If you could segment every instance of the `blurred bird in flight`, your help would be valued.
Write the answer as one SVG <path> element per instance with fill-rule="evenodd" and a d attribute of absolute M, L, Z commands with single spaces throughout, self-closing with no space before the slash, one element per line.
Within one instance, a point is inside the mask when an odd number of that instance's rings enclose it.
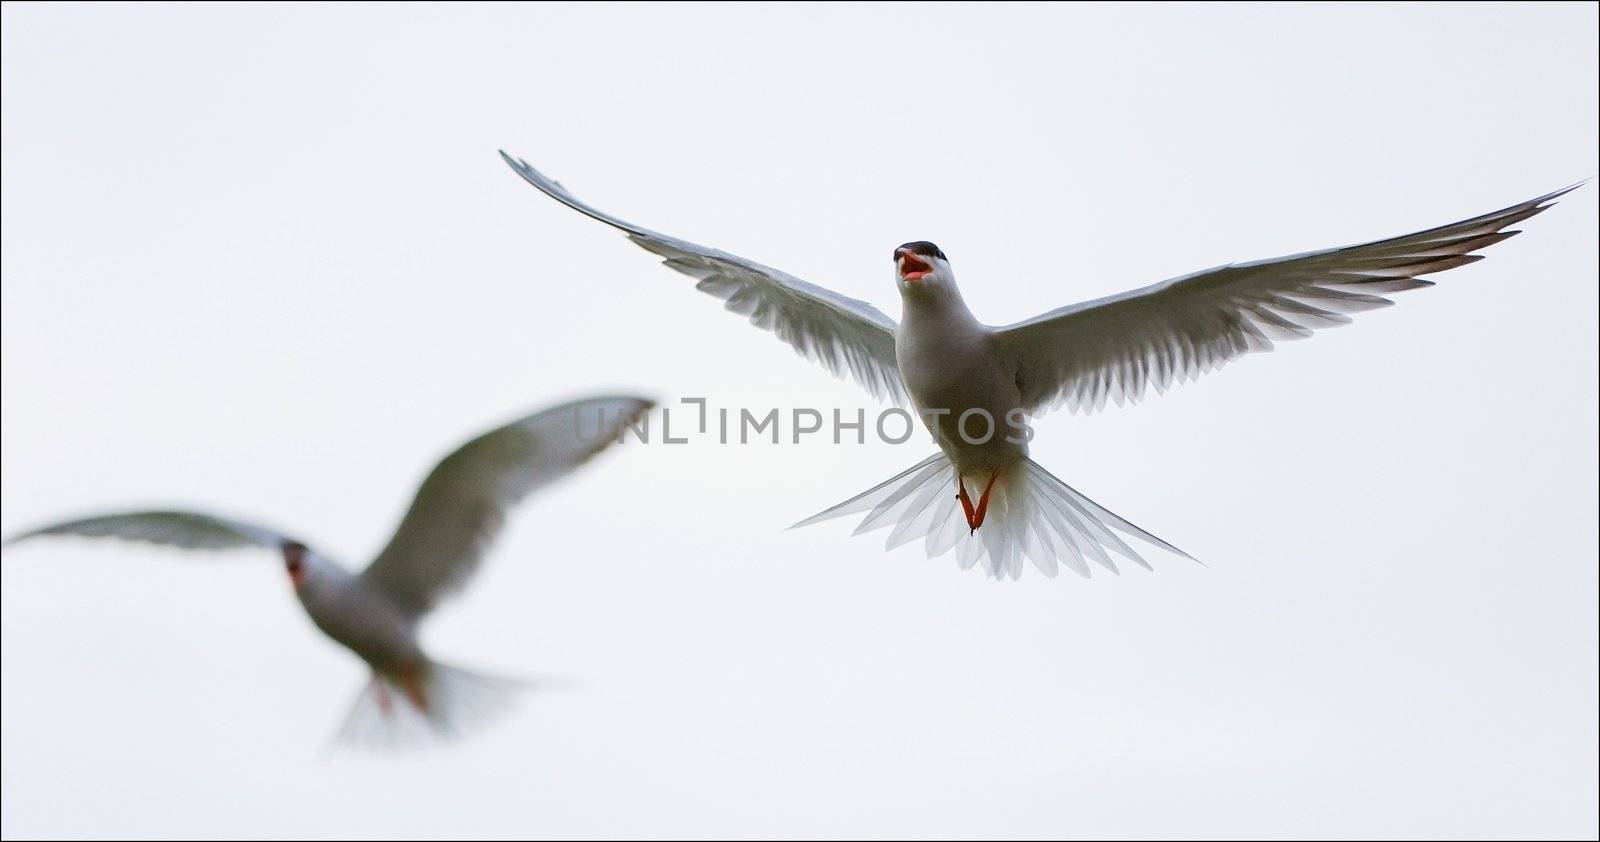
<path fill-rule="evenodd" d="M 1118 533 L 1190 557 L 1071 488 L 1028 457 L 1026 419 L 1060 406 L 1084 413 L 1139 400 L 1150 386 L 1159 392 L 1251 353 L 1352 321 L 1349 315 L 1390 305 L 1387 295 L 1434 285 L 1420 277 L 1478 261 L 1478 252 L 1519 232 L 1503 230 L 1545 209 L 1579 184 L 1467 220 L 1365 244 L 1213 268 L 1104 298 L 1067 306 L 1010 326 L 992 327 L 978 321 L 962 298 L 950 263 L 938 245 L 921 240 L 893 249 L 894 276 L 904 306 L 899 324 L 876 308 L 745 258 L 650 231 L 584 204 L 557 182 L 502 151 L 505 162 L 531 185 L 574 210 L 621 230 L 633 243 L 664 258 L 665 265 L 697 280 L 698 287 L 840 377 L 847 373 L 876 397 L 914 406 L 940 451 L 889 480 L 795 525 L 865 512 L 855 533 L 890 527 L 889 548 L 921 539 L 930 558 L 955 550 L 963 570 L 980 563 L 993 578 L 1020 578 L 1024 557 L 1048 577 L 1062 565 L 1087 578 L 1091 562 L 1117 572 L 1112 553 L 1151 569 Z"/>
<path fill-rule="evenodd" d="M 280 555 L 295 595 L 312 622 L 326 635 L 361 658 L 372 672 L 336 737 L 343 743 L 388 748 L 461 733 L 503 711 L 521 682 L 488 676 L 435 661 L 422 650 L 418 637 L 419 622 L 470 578 L 502 529 L 508 510 L 530 493 L 569 474 L 613 441 L 653 405 L 638 397 L 600 397 L 559 405 L 490 431 L 462 445 L 439 462 L 426 477 L 389 543 L 364 570 L 353 572 L 287 533 L 241 520 L 190 511 L 143 511 L 97 516 L 45 526 L 11 538 L 6 545 L 41 536 L 109 537 L 194 550 L 266 549 Z"/>

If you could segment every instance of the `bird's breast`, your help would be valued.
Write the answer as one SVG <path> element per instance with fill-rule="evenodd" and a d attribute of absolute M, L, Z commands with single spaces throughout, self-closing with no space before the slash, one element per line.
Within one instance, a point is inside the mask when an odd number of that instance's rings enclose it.
<path fill-rule="evenodd" d="M 953 330 L 942 333 L 913 331 L 896 338 L 901 374 L 924 425 L 943 449 L 963 469 L 1001 466 L 1027 453 L 1026 443 L 1015 423 L 1020 417 L 1020 394 L 1014 378 L 994 351 L 989 331 Z"/>
<path fill-rule="evenodd" d="M 416 640 L 414 619 L 396 607 L 389 599 L 365 586 L 359 577 L 353 576 L 342 581 L 330 583 L 318 593 L 302 593 L 302 603 L 315 625 L 332 639 L 348 648 L 376 669 L 384 671 L 402 667 L 420 658 L 421 653 Z"/>

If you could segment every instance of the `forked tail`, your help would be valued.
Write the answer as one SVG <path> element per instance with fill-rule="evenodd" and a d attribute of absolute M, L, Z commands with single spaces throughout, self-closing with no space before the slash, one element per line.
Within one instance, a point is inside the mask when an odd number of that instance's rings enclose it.
<path fill-rule="evenodd" d="M 335 738 L 336 743 L 351 747 L 373 749 L 396 749 L 423 746 L 464 735 L 495 719 L 513 706 L 515 694 L 528 684 L 430 661 L 420 668 L 397 677 L 374 673 L 357 697 Z"/>
<path fill-rule="evenodd" d="M 1139 539 L 1192 560 L 1188 554 L 1113 513 L 1078 492 L 1026 457 L 1000 471 L 995 478 L 982 526 L 972 533 L 958 493 L 958 477 L 951 461 L 941 452 L 866 492 L 795 524 L 794 528 L 866 511 L 853 535 L 892 526 L 886 545 L 890 549 L 921 538 L 930 559 L 956 549 L 959 566 L 966 570 L 981 562 L 992 578 L 1020 578 L 1024 556 L 1044 575 L 1054 577 L 1062 564 L 1087 579 L 1091 574 L 1090 561 L 1118 573 L 1112 552 L 1150 570 L 1151 566 L 1117 534 Z M 984 488 L 988 477 L 966 477 L 968 487 Z"/>

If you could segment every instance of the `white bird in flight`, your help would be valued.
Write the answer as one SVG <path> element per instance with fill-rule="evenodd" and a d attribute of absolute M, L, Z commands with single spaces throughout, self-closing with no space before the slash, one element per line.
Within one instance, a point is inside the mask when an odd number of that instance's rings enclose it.
<path fill-rule="evenodd" d="M 1479 250 L 1519 233 L 1505 228 L 1539 213 L 1576 185 L 1464 221 L 1366 244 L 1217 267 L 1104 298 L 1068 306 L 1010 326 L 992 327 L 979 322 L 964 303 L 945 253 L 928 241 L 906 243 L 892 252 L 904 316 L 898 324 L 880 310 L 750 260 L 644 229 L 586 205 L 549 177 L 501 151 L 502 158 L 525 180 L 566 206 L 623 231 L 635 244 L 664 258 L 666 266 L 697 279 L 697 287 L 840 376 L 846 372 L 876 397 L 904 404 L 908 398 L 939 446 L 939 452 L 878 486 L 795 525 L 866 512 L 855 533 L 891 526 L 889 548 L 921 538 L 930 558 L 956 549 L 963 570 L 982 561 L 990 576 L 1019 578 L 1025 557 L 1048 577 L 1062 564 L 1088 578 L 1091 561 L 1117 573 L 1112 552 L 1152 569 L 1117 533 L 1138 538 L 1184 556 L 1189 555 L 1100 506 L 1028 458 L 1026 419 L 1062 405 L 1077 413 L 1139 400 L 1151 385 L 1159 392 L 1250 353 L 1351 321 L 1350 314 L 1390 305 L 1388 294 L 1434 285 L 1417 277 L 1476 262 Z"/>
<path fill-rule="evenodd" d="M 570 473 L 612 442 L 653 405 L 638 397 L 600 397 L 555 406 L 478 436 L 443 458 L 426 477 L 391 540 L 366 569 L 355 573 L 284 532 L 239 520 L 190 511 L 145 511 L 98 516 L 45 526 L 11 538 L 6 544 L 40 536 L 110 537 L 195 550 L 264 548 L 280 554 L 295 594 L 311 621 L 327 636 L 359 656 L 372 672 L 336 737 L 343 743 L 376 747 L 400 746 L 431 736 L 452 737 L 502 711 L 520 682 L 480 674 L 433 660 L 420 648 L 418 623 L 447 596 L 466 584 L 497 537 L 509 509 L 530 493 Z"/>

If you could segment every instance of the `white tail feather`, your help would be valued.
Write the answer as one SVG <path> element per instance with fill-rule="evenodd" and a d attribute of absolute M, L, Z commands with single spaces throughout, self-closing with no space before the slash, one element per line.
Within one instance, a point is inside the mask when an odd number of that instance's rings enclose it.
<path fill-rule="evenodd" d="M 1003 469 L 995 481 L 982 527 L 972 535 L 957 499 L 956 469 L 943 453 L 938 453 L 867 491 L 796 524 L 795 528 L 866 511 L 853 535 L 892 526 L 886 545 L 890 549 L 921 537 L 928 557 L 940 557 L 955 548 L 959 567 L 967 570 L 983 561 L 986 572 L 995 579 L 1020 578 L 1025 557 L 1044 575 L 1054 577 L 1062 564 L 1085 579 L 1091 575 L 1090 561 L 1114 573 L 1119 573 L 1112 552 L 1148 569 L 1154 568 L 1116 533 L 1133 537 L 1193 560 L 1188 554 L 1113 513 L 1061 481 L 1027 457 Z M 984 487 L 988 477 L 967 477 L 969 491 Z"/>
<path fill-rule="evenodd" d="M 486 675 L 431 661 L 422 672 L 419 707 L 416 688 L 407 688 L 403 682 L 374 673 L 358 695 L 334 740 L 341 745 L 365 749 L 401 749 L 425 746 L 464 735 L 491 721 L 511 708 L 515 693 L 527 686 L 524 682 Z"/>

